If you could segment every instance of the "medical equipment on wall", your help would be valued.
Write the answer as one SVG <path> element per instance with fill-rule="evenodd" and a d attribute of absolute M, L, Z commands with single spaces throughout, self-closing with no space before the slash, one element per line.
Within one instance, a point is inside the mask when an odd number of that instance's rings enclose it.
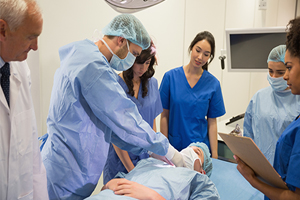
<path fill-rule="evenodd" d="M 226 126 L 239 120 L 244 118 L 245 114 L 246 113 L 242 113 L 242 114 L 235 116 L 229 119 L 229 120 L 230 121 L 225 123 Z"/>
<path fill-rule="evenodd" d="M 164 1 L 165 0 L 105 0 L 108 5 L 118 12 L 123 13 L 132 13 L 140 11 L 147 8 L 151 7 Z"/>
<path fill-rule="evenodd" d="M 224 61 L 226 58 L 226 56 L 219 56 L 219 58 L 221 61 L 221 69 L 224 70 L 225 68 L 225 61 Z"/>
<path fill-rule="evenodd" d="M 271 49 L 277 46 L 285 43 L 286 39 L 286 34 L 285 27 L 266 27 L 262 28 L 236 28 L 226 29 L 226 50 L 227 68 L 229 72 L 267 72 L 267 66 L 266 59 L 269 54 Z"/>

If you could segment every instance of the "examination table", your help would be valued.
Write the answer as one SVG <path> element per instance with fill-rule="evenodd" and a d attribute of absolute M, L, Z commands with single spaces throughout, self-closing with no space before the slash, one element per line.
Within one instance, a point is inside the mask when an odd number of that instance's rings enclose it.
<path fill-rule="evenodd" d="M 213 166 L 213 170 L 212 174 L 210 178 L 216 186 L 220 196 L 221 200 L 260 200 L 264 199 L 264 195 L 259 191 L 252 187 L 246 180 L 239 172 L 236 168 L 237 164 L 217 159 L 212 159 Z"/>

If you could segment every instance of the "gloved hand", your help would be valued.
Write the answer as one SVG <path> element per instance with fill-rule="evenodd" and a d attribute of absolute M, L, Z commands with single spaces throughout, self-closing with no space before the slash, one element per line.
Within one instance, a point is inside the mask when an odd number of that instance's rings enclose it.
<path fill-rule="evenodd" d="M 183 160 L 183 156 L 170 144 L 169 143 L 169 148 L 167 154 L 164 156 L 169 160 L 177 167 L 186 167 L 185 161 Z"/>
<path fill-rule="evenodd" d="M 152 157 L 159 160 L 163 161 L 173 166 L 175 165 L 164 156 L 161 156 L 156 154 L 149 151 L 148 150 L 148 154 Z"/>

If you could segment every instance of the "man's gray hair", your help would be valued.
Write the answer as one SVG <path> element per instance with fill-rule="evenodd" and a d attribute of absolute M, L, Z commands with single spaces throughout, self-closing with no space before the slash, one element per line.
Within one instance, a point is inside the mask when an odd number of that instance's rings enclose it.
<path fill-rule="evenodd" d="M 0 0 L 0 19 L 5 20 L 11 30 L 14 31 L 22 24 L 26 16 L 28 8 L 28 5 L 34 6 L 30 14 L 40 13 L 40 9 L 35 0 Z"/>

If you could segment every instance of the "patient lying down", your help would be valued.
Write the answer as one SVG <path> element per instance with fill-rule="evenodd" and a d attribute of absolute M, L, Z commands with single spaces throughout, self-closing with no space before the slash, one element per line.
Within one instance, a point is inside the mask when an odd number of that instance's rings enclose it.
<path fill-rule="evenodd" d="M 215 186 L 209 178 L 212 170 L 212 164 L 209 151 L 207 147 L 204 143 L 193 143 L 188 147 L 180 152 L 187 167 L 188 168 L 180 167 L 176 167 L 155 158 L 150 158 L 141 160 L 132 171 L 127 174 L 123 173 L 118 173 L 116 177 L 103 186 L 102 191 L 98 194 L 85 199 L 87 200 L 110 199 L 110 200 L 121 199 L 129 199 L 131 200 L 136 199 L 149 200 L 153 199 L 157 200 L 164 199 L 168 200 L 173 199 L 191 200 L 198 199 L 219 199 L 219 195 Z"/>

